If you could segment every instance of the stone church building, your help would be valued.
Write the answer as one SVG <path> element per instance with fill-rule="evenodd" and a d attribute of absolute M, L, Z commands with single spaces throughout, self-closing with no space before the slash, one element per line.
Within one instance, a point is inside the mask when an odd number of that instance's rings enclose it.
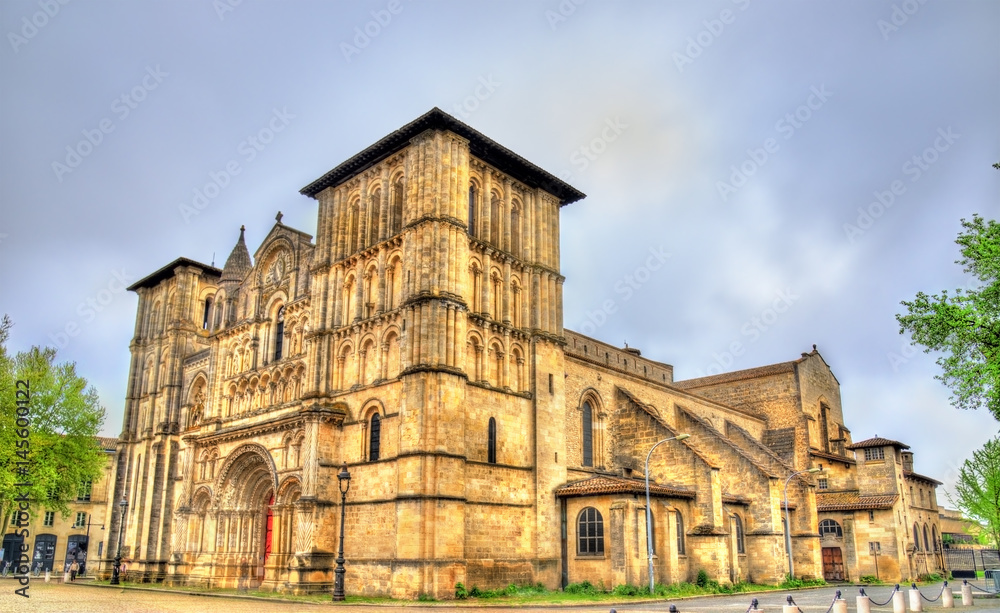
<path fill-rule="evenodd" d="M 869 573 L 868 542 L 881 541 L 882 577 L 914 576 L 937 563 L 935 480 L 915 474 L 904 444 L 879 438 L 853 444 L 843 418 L 838 381 L 815 347 L 794 361 L 689 381 L 674 381 L 672 366 L 564 329 L 558 213 L 585 195 L 441 110 L 434 109 L 350 158 L 300 191 L 318 203 L 317 237 L 276 222 L 252 256 L 241 233 L 222 270 L 181 257 L 129 287 L 139 296 L 124 417 L 115 469 L 113 505 L 128 500 L 122 547 L 133 577 L 193 585 L 233 587 L 244 577 L 266 589 L 312 593 L 331 590 L 342 509 L 337 474 L 345 462 L 352 478 L 346 498 L 346 593 L 448 598 L 458 582 L 483 588 L 539 582 L 553 589 L 574 582 L 644 585 L 647 577 L 644 469 L 645 456 L 656 442 L 685 432 L 692 436 L 659 445 L 649 463 L 656 582 L 691 581 L 701 568 L 718 581 L 780 582 L 787 571 L 783 497 L 787 480 L 790 542 L 797 576 L 854 578 Z M 105 552 L 116 552 L 121 514 L 113 511 Z M 909 485 L 922 491 L 918 521 Z M 793 475 L 822 463 L 825 473 Z"/>

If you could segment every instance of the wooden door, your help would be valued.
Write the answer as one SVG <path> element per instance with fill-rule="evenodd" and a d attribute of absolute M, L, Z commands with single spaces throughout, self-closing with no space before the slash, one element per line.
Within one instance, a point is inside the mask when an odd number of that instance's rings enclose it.
<path fill-rule="evenodd" d="M 842 557 L 842 550 L 838 547 L 822 547 L 823 569 L 824 579 L 828 581 L 842 581 L 845 579 L 843 562 Z"/>

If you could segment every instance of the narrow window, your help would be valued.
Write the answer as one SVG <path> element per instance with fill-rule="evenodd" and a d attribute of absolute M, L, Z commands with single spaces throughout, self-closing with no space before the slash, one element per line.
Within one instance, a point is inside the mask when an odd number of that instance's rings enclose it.
<path fill-rule="evenodd" d="M 404 197 L 403 182 L 401 177 L 394 185 L 392 194 L 391 229 L 391 236 L 400 232 L 402 228 L 403 212 L 404 203 L 403 201 Z"/>
<path fill-rule="evenodd" d="M 477 194 L 474 186 L 469 186 L 468 203 L 468 217 L 469 221 L 468 226 L 468 234 L 471 236 L 477 236 L 477 226 L 478 220 L 476 214 L 476 198 Z"/>
<path fill-rule="evenodd" d="M 593 467 L 592 419 L 592 408 L 589 401 L 585 401 L 583 406 L 582 415 L 582 430 L 583 466 Z"/>
<path fill-rule="evenodd" d="M 276 334 L 275 343 L 274 360 L 276 361 L 281 359 L 282 353 L 284 330 L 284 312 L 285 308 L 283 305 L 277 312 Z"/>
<path fill-rule="evenodd" d="M 44 520 L 43 525 L 49 527 L 54 525 L 54 511 L 46 511 L 44 516 Z"/>
<path fill-rule="evenodd" d="M 520 258 L 521 245 L 520 236 L 521 232 L 520 227 L 520 212 L 518 208 L 512 206 L 510 225 L 510 252 L 516 257 Z"/>
<path fill-rule="evenodd" d="M 913 529 L 913 537 L 915 550 L 919 551 L 920 549 L 919 529 L 917 525 L 918 524 L 914 524 Z"/>
<path fill-rule="evenodd" d="M 677 534 L 677 551 L 678 555 L 685 555 L 685 537 L 683 516 L 679 510 L 675 511 Z"/>
<path fill-rule="evenodd" d="M 870 524 L 875 522 L 875 516 L 874 511 L 869 510 L 871 511 L 868 511 L 869 520 Z"/>
<path fill-rule="evenodd" d="M 76 519 L 74 527 L 82 527 L 86 526 L 87 522 L 87 514 L 84 512 L 78 512 L 76 515 Z"/>
<path fill-rule="evenodd" d="M 936 526 L 932 526 L 932 532 L 933 548 L 935 552 L 940 551 L 940 540 L 937 531 Z"/>
<path fill-rule="evenodd" d="M 604 548 L 603 519 L 599 511 L 592 507 L 587 507 L 581 511 L 578 520 L 578 555 L 604 556 Z"/>
<path fill-rule="evenodd" d="M 554 393 L 554 378 L 553 374 L 550 373 L 548 376 L 548 381 L 549 393 L 552 394 Z"/>
<path fill-rule="evenodd" d="M 373 245 L 377 244 L 379 240 L 379 230 L 380 212 L 381 194 L 381 190 L 377 190 L 369 197 L 369 233 L 368 244 Z"/>
<path fill-rule="evenodd" d="M 497 462 L 496 457 L 496 418 L 490 417 L 488 424 L 488 463 L 494 464 Z"/>
<path fill-rule="evenodd" d="M 929 542 L 927 526 L 926 523 L 923 527 L 923 533 L 924 551 L 930 551 L 931 549 Z"/>
<path fill-rule="evenodd" d="M 491 200 L 490 234 L 490 241 L 494 246 L 499 246 L 501 233 L 500 232 L 500 224 L 501 226 L 500 213 L 501 209 L 499 199 L 495 195 Z"/>
<path fill-rule="evenodd" d="M 738 515 L 733 515 L 736 538 L 737 554 L 745 554 L 745 548 L 744 533 L 742 521 Z"/>
<path fill-rule="evenodd" d="M 203 324 L 203 329 L 208 330 L 210 326 L 211 316 L 212 298 L 207 298 L 204 303 Z"/>
<path fill-rule="evenodd" d="M 370 425 L 369 458 L 369 461 L 376 461 L 379 459 L 380 445 L 380 417 L 378 413 L 371 416 Z"/>

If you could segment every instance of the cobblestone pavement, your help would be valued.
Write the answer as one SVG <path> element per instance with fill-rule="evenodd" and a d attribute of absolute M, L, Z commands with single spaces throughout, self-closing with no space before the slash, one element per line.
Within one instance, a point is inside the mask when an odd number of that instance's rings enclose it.
<path fill-rule="evenodd" d="M 550 609 L 557 612 L 607 613 L 613 608 L 620 612 L 639 613 L 663 613 L 673 604 L 681 612 L 746 613 L 752 598 L 756 597 L 760 603 L 759 611 L 781 612 L 786 594 L 779 592 L 739 596 L 688 599 L 667 602 L 573 606 L 527 607 L 471 606 L 455 603 L 443 603 L 436 605 L 356 605 L 312 604 L 202 595 L 137 589 L 108 588 L 103 586 L 47 584 L 39 580 L 32 580 L 29 599 L 15 595 L 16 581 L 7 579 L 0 581 L 0 612 L 120 613 L 199 612 L 222 610 L 226 613 L 303 613 L 329 611 L 344 611 L 360 613 L 447 613 L 500 612 Z M 835 587 L 794 592 L 793 597 L 803 613 L 825 613 L 831 606 Z M 956 601 L 956 611 L 1000 612 L 1000 600 L 976 598 L 974 607 L 963 607 Z M 842 586 L 851 613 L 856 610 L 854 599 L 858 592 L 854 586 Z M 868 590 L 875 600 L 886 600 L 891 592 L 891 587 L 875 587 Z M 925 595 L 932 596 L 940 593 L 940 586 L 929 586 L 921 589 Z M 940 602 L 924 603 L 925 612 L 941 610 Z M 873 607 L 873 611 L 890 611 L 885 607 Z"/>

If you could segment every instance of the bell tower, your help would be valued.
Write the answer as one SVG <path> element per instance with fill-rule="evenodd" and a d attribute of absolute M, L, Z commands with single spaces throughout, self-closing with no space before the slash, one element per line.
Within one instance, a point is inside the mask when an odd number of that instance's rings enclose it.
<path fill-rule="evenodd" d="M 314 326 L 310 342 L 306 397 L 318 406 L 342 403 L 360 408 L 351 416 L 360 428 L 362 462 L 394 457 L 393 490 L 395 498 L 394 590 L 445 595 L 457 581 L 475 582 L 483 570 L 466 547 L 480 537 L 466 529 L 491 513 L 481 479 L 482 464 L 497 463 L 537 470 L 530 494 L 537 517 L 530 530 L 533 551 L 521 565 L 526 580 L 557 584 L 559 509 L 549 493 L 566 479 L 565 469 L 553 464 L 553 449 L 563 449 L 562 283 L 559 267 L 559 207 L 584 197 L 580 192 L 436 108 L 341 164 L 301 191 L 319 202 L 317 250 L 313 261 L 311 287 Z M 338 450 L 350 463 L 356 443 L 346 432 Z M 382 404 L 373 410 L 363 398 L 377 394 Z M 378 428 L 378 450 L 371 439 Z"/>

